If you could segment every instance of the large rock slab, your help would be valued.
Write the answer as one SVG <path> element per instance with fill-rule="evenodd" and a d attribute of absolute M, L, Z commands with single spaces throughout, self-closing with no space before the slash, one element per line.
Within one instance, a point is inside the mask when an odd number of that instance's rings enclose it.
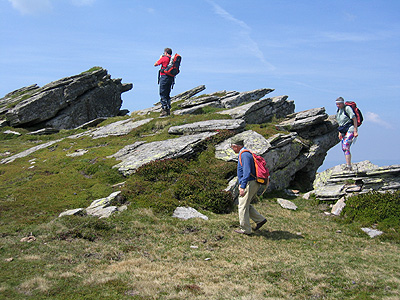
<path fill-rule="evenodd" d="M 38 129 L 48 127 L 58 129 L 72 129 L 99 117 L 111 117 L 119 115 L 122 103 L 121 94 L 132 89 L 132 84 L 122 84 L 120 79 L 111 79 L 106 69 L 100 68 L 94 71 L 88 72 L 58 80 L 48 84 L 40 88 L 36 86 L 14 93 L 0 100 L 0 104 L 4 120 L 4 115 L 9 125 L 15 127 L 21 127 Z M 7 103 L 10 108 L 4 111 L 4 103 Z"/>
<path fill-rule="evenodd" d="M 181 115 L 196 114 L 200 114 L 204 113 L 204 108 L 209 107 L 221 108 L 221 104 L 219 100 L 216 101 L 205 103 L 187 108 L 185 108 L 173 111 L 171 112 L 175 115 Z"/>
<path fill-rule="evenodd" d="M 337 128 L 337 124 L 335 120 L 332 119 L 328 120 L 329 116 L 326 114 L 324 106 L 320 108 L 316 108 L 292 114 L 286 117 L 288 118 L 275 126 L 280 130 L 295 131 L 302 137 L 307 138 L 318 135 L 333 131 Z"/>
<path fill-rule="evenodd" d="M 198 134 L 183 136 L 178 138 L 142 144 L 134 148 L 130 151 L 128 150 L 123 156 L 118 152 L 112 156 L 118 157 L 122 162 L 114 166 L 117 169 L 126 176 L 132 174 L 141 166 L 152 161 L 171 158 L 188 157 L 192 156 L 196 151 L 196 146 L 210 136 L 217 134 L 217 132 L 207 132 Z M 129 147 L 128 145 L 125 150 Z"/>
<path fill-rule="evenodd" d="M 169 128 L 168 133 L 173 134 L 191 134 L 201 132 L 221 130 L 238 130 L 243 131 L 245 125 L 245 121 L 241 120 L 236 120 L 225 119 L 221 120 L 211 120 L 192 123 L 187 124 L 178 126 L 173 126 Z"/>
<path fill-rule="evenodd" d="M 90 136 L 94 139 L 96 139 L 111 136 L 119 136 L 128 134 L 132 130 L 145 124 L 153 120 L 153 118 L 149 118 L 137 121 L 129 118 L 129 119 L 118 121 L 101 127 L 96 129 L 89 130 L 85 132 L 68 137 L 75 139 L 84 136 Z"/>
<path fill-rule="evenodd" d="M 274 89 L 262 88 L 264 89 L 259 89 L 251 91 L 243 92 L 242 92 L 237 95 L 231 97 L 225 98 L 221 101 L 222 106 L 226 108 L 232 108 L 240 105 L 247 102 L 256 101 L 260 99 L 265 96 L 265 95 L 274 91 Z"/>
<path fill-rule="evenodd" d="M 245 147 L 260 155 L 262 155 L 267 152 L 267 151 L 271 146 L 270 144 L 263 136 L 256 132 L 251 130 L 247 130 L 234 136 L 239 137 L 243 139 L 245 144 Z M 215 146 L 215 157 L 222 160 L 227 161 L 237 161 L 238 156 L 231 148 L 232 137 L 221 143 Z"/>
<path fill-rule="evenodd" d="M 255 101 L 230 109 L 219 112 L 221 114 L 226 114 L 230 116 L 235 119 L 241 119 L 245 120 L 247 124 L 259 124 L 269 122 L 274 116 L 278 118 L 284 117 L 288 114 L 292 114 L 295 108 L 294 101 L 287 101 L 288 96 L 277 96 L 279 97 L 268 98 Z"/>

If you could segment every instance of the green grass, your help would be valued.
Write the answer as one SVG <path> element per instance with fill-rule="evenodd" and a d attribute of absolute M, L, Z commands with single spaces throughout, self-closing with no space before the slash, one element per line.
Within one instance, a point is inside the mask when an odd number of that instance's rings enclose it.
<path fill-rule="evenodd" d="M 151 141 L 169 138 L 168 127 L 203 120 L 209 115 L 195 115 L 156 119 L 124 136 L 103 138 L 94 140 L 89 137 L 74 139 L 65 138 L 83 130 L 63 131 L 55 135 L 35 137 L 23 135 L 2 138 L 0 153 L 8 151 L 15 153 L 54 139 L 64 138 L 61 142 L 0 167 L 0 299 L 400 299 L 400 264 L 398 239 L 383 236 L 372 239 L 360 230 L 361 224 L 357 219 L 347 223 L 322 213 L 325 208 L 314 200 L 291 199 L 298 207 L 297 211 L 285 210 L 276 203 L 276 197 L 282 197 L 282 193 L 267 194 L 254 205 L 268 220 L 267 224 L 252 236 L 242 236 L 232 232 L 238 225 L 237 210 L 220 191 L 235 172 L 236 164 L 219 161 L 214 158 L 214 145 L 228 136 L 230 132 L 224 132 L 200 145 L 202 152 L 190 160 L 167 160 L 143 166 L 136 174 L 126 178 L 112 168 L 116 161 L 107 157 L 125 146 L 139 140 Z M 93 200 L 107 196 L 114 191 L 113 184 L 126 181 L 123 191 L 129 209 L 106 219 L 73 216 L 58 218 L 60 212 L 69 209 L 88 206 Z M 176 206 L 189 204 L 208 216 L 210 220 L 194 219 L 183 221 L 170 216 Z M 248 126 L 266 136 L 277 133 L 272 123 Z M 87 149 L 88 153 L 78 157 L 66 157 L 78 149 Z M 21 242 L 22 238 L 32 234 L 37 240 L 30 242 Z"/>

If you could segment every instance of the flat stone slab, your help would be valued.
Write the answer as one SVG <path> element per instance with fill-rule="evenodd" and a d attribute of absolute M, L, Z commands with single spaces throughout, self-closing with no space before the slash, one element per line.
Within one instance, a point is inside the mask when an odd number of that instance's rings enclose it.
<path fill-rule="evenodd" d="M 338 216 L 340 215 L 346 205 L 345 202 L 345 198 L 343 197 L 337 201 L 333 207 L 332 206 L 331 214 Z"/>
<path fill-rule="evenodd" d="M 330 199 L 334 198 L 338 199 L 342 197 L 345 193 L 343 190 L 345 186 L 345 184 L 340 184 L 336 185 L 327 185 L 323 187 L 319 188 L 315 191 L 315 194 L 317 198 L 330 198 Z"/>
<path fill-rule="evenodd" d="M 278 198 L 277 201 L 280 205 L 283 208 L 293 210 L 297 210 L 297 206 L 292 202 L 288 200 L 280 198 Z"/>
<path fill-rule="evenodd" d="M 173 134 L 186 134 L 202 132 L 220 130 L 243 130 L 245 126 L 245 121 L 239 120 L 224 119 L 222 120 L 213 120 L 197 122 L 183 125 L 179 126 L 174 126 L 169 128 L 168 133 Z"/>
<path fill-rule="evenodd" d="M 130 144 L 124 148 L 125 152 L 123 156 L 118 156 L 118 152 L 112 156 L 114 156 L 123 161 L 113 167 L 117 169 L 126 176 L 132 174 L 141 166 L 152 161 L 172 158 L 187 157 L 194 154 L 196 145 L 198 144 L 207 138 L 217 134 L 217 132 L 206 132 L 192 135 L 188 135 L 177 138 L 141 144 L 129 151 Z"/>
<path fill-rule="evenodd" d="M 361 230 L 365 232 L 367 234 L 372 238 L 376 237 L 377 236 L 382 235 L 384 232 L 374 229 L 368 228 L 361 228 Z"/>
<path fill-rule="evenodd" d="M 68 137 L 74 139 L 79 138 L 83 136 L 90 136 L 94 139 L 110 136 L 119 136 L 128 134 L 132 130 L 153 120 L 151 117 L 146 119 L 137 121 L 133 121 L 132 119 L 128 119 L 115 122 L 101 127 L 96 129 L 89 130 L 85 132 L 75 135 Z"/>
<path fill-rule="evenodd" d="M 14 155 L 3 159 L 0 162 L 0 164 L 7 164 L 13 162 L 15 159 L 25 157 L 39 150 L 49 147 L 54 144 L 59 142 L 63 140 L 64 139 L 60 139 L 52 141 L 42 144 L 36 146 Z"/>
<path fill-rule="evenodd" d="M 190 207 L 177 207 L 174 212 L 172 216 L 180 219 L 187 220 L 193 218 L 201 218 L 205 220 L 208 220 L 208 217 L 206 215 L 202 214 L 195 209 Z"/>
<path fill-rule="evenodd" d="M 68 210 L 64 212 L 60 213 L 58 217 L 68 216 L 73 215 L 84 215 L 86 214 L 84 209 L 82 208 L 76 208 L 78 209 L 74 209 Z"/>

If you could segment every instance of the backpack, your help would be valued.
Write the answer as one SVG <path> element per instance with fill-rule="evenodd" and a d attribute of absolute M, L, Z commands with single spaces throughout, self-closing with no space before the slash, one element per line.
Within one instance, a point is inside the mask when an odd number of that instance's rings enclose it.
<path fill-rule="evenodd" d="M 268 183 L 268 179 L 270 175 L 264 158 L 250 151 L 250 150 L 245 149 L 240 153 L 239 157 L 239 161 L 241 166 L 242 166 L 241 155 L 243 152 L 249 152 L 252 154 L 254 161 L 255 165 L 256 175 L 251 174 L 255 179 L 256 177 L 256 182 L 257 182 L 263 185 L 267 185 Z"/>
<path fill-rule="evenodd" d="M 345 104 L 346 106 L 350 106 L 353 110 L 353 111 L 356 116 L 357 122 L 357 126 L 360 127 L 363 121 L 363 116 L 360 109 L 357 106 L 355 102 L 351 101 L 346 101 Z M 345 109 L 344 111 L 345 115 L 350 119 L 350 117 L 347 113 Z"/>
<path fill-rule="evenodd" d="M 174 77 L 178 74 L 179 74 L 180 70 L 181 57 L 179 54 L 175 54 L 173 58 L 171 57 L 170 61 L 166 68 L 161 70 L 164 73 L 169 76 Z"/>

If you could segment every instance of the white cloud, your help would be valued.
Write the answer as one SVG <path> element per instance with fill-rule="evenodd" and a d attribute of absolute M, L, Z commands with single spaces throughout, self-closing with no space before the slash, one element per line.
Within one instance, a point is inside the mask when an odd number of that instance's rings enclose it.
<path fill-rule="evenodd" d="M 381 118 L 378 114 L 371 112 L 366 112 L 364 117 L 367 121 L 375 123 L 384 127 L 387 129 L 393 129 L 393 126 L 389 123 L 381 119 Z"/>
<path fill-rule="evenodd" d="M 213 1 L 211 0 L 207 0 L 213 7 L 215 13 L 224 19 L 240 27 L 239 33 L 241 36 L 241 40 L 243 41 L 241 45 L 246 51 L 252 54 L 256 57 L 271 71 L 277 69 L 273 65 L 266 60 L 263 53 L 255 40 L 251 38 L 250 32 L 251 34 L 251 28 L 243 21 L 236 18 Z"/>
<path fill-rule="evenodd" d="M 52 6 L 50 0 L 37 0 L 33 1 L 31 0 L 8 0 L 16 10 L 18 10 L 21 14 L 26 15 L 30 14 L 32 15 L 37 14 L 51 10 Z"/>

